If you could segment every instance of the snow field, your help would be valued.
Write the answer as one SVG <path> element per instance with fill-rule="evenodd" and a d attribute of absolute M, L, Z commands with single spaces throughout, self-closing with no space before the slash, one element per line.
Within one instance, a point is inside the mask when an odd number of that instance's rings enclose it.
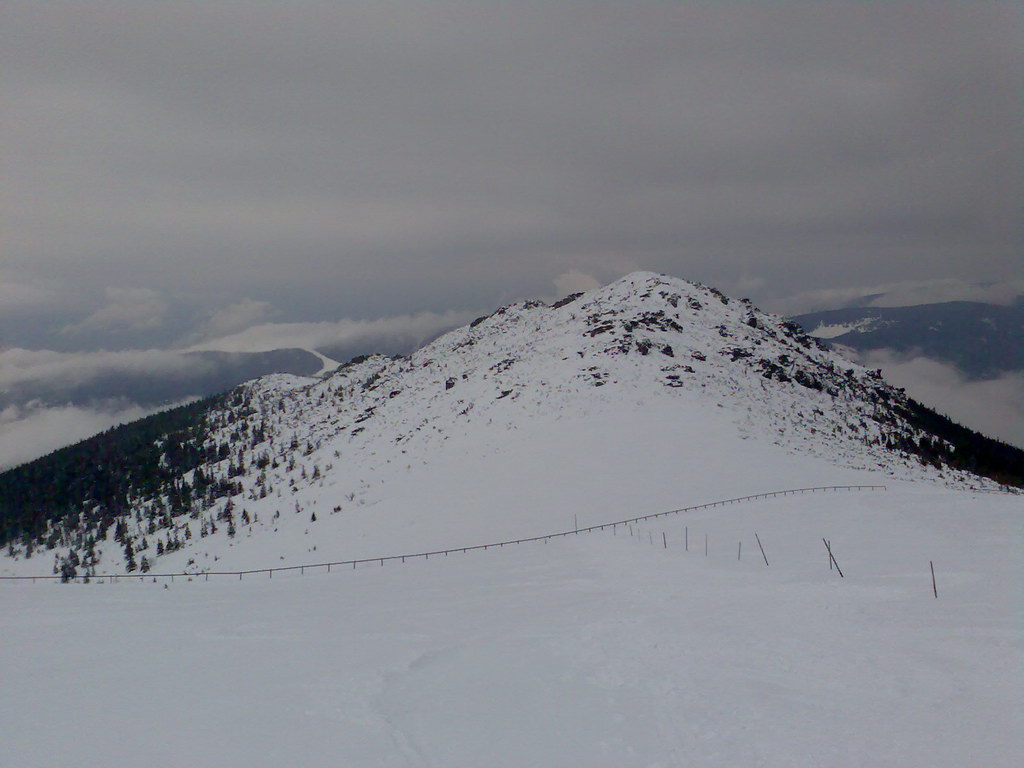
<path fill-rule="evenodd" d="M 1021 523 L 1019 499 L 897 484 L 890 491 L 784 497 L 672 516 L 622 530 L 419 561 L 314 574 L 164 584 L 0 585 L 0 666 L 3 670 L 0 729 L 6 764 L 22 766 L 196 765 L 559 766 L 1016 765 L 1021 751 Z M 829 571 L 821 536 L 828 537 L 847 578 Z M 940 599 L 932 598 L 928 560 L 935 561 Z M 752 534 L 759 534 L 772 565 L 766 568 Z M 690 552 L 683 552 L 684 529 L 689 528 Z"/>
<path fill-rule="evenodd" d="M 242 570 L 436 550 L 542 535 L 574 528 L 574 518 L 584 527 L 767 490 L 835 484 L 882 484 L 892 481 L 883 474 L 836 467 L 828 461 L 789 454 L 766 442 L 738 439 L 727 411 L 697 402 L 681 410 L 678 395 L 639 402 L 616 397 L 607 407 L 545 420 L 524 415 L 505 429 L 479 421 L 464 426 L 458 440 L 444 441 L 424 454 L 396 459 L 393 452 L 380 451 L 381 460 L 337 465 L 323 481 L 298 490 L 296 494 L 239 503 L 260 520 L 229 541 L 224 535 L 193 541 L 191 548 L 160 557 L 158 571 L 181 571 L 193 557 L 195 570 Z M 22 560 L 21 573 L 39 573 L 39 566 Z M 362 489 L 352 502 L 348 497 L 349 488 Z"/>

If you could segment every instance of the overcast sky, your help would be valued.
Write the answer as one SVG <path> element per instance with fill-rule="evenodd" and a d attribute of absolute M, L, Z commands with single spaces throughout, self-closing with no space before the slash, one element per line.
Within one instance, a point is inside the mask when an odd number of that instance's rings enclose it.
<path fill-rule="evenodd" d="M 644 268 L 715 284 L 767 305 L 794 294 L 936 278 L 954 282 L 1006 281 L 1022 274 L 1022 15 L 1018 3 L 599 3 L 540 3 L 5 3 L 0 13 L 3 185 L 1 303 L 6 344 L 67 350 L 179 345 L 261 324 L 333 321 L 485 310 L 512 299 L 549 296 Z"/>
<path fill-rule="evenodd" d="M 1007 301 L 1024 288 L 1023 12 L 1016 2 L 566 2 L 165 2 L 3 2 L 0 13 L 0 382 L 80 377 L 102 364 L 159 371 L 182 363 L 181 349 L 253 351 L 283 346 L 327 346 L 359 352 L 411 346 L 515 299 L 555 298 L 643 268 L 710 283 L 774 311 L 793 313 L 840 306 L 854 296 L 885 291 L 890 304 L 961 298 Z M 52 417 L 23 404 L 0 413 L 0 426 Z"/>

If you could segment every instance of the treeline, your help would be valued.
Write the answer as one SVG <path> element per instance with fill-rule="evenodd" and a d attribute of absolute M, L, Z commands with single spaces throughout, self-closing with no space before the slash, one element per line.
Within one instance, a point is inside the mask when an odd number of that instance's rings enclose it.
<path fill-rule="evenodd" d="M 101 537 L 108 527 L 128 512 L 128 497 L 153 496 L 160 492 L 170 493 L 173 507 L 187 500 L 174 498 L 180 493 L 182 475 L 208 461 L 216 460 L 228 446 L 207 445 L 206 414 L 223 403 L 226 396 L 219 395 L 152 415 L 136 422 L 116 427 L 86 440 L 0 474 L 0 547 L 17 541 L 30 552 L 47 530 L 49 524 L 63 522 L 65 528 L 82 526 L 98 531 Z"/>
<path fill-rule="evenodd" d="M 905 438 L 900 442 L 890 446 L 916 454 L 929 463 L 940 464 L 990 478 L 1004 485 L 1024 487 L 1024 450 L 980 434 L 909 398 L 904 406 L 898 406 L 902 416 L 912 425 L 931 434 L 934 438 L 923 437 L 915 441 Z"/>

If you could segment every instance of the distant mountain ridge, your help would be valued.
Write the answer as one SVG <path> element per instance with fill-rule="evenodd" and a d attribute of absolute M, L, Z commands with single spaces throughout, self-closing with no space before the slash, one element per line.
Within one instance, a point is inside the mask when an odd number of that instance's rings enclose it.
<path fill-rule="evenodd" d="M 862 352 L 885 349 L 906 355 L 918 355 L 952 364 L 968 378 L 975 380 L 993 378 L 1005 372 L 1024 371 L 1024 297 L 1009 306 L 961 301 L 902 307 L 857 307 L 811 313 L 793 317 L 809 334 L 829 344 L 838 344 Z"/>
<path fill-rule="evenodd" d="M 158 557 L 174 556 L 182 567 L 201 572 L 213 541 L 230 542 L 242 528 L 271 555 L 270 535 L 289 520 L 308 525 L 346 509 L 372 506 L 404 486 L 418 498 L 431 483 L 433 462 L 446 462 L 443 478 L 486 455 L 485 471 L 500 474 L 502 450 L 516 433 L 555 435 L 570 448 L 559 459 L 589 475 L 618 471 L 600 464 L 589 429 L 600 423 L 617 425 L 598 439 L 624 442 L 632 455 L 671 467 L 672 457 L 648 442 L 646 424 L 669 430 L 680 454 L 698 462 L 714 448 L 725 462 L 744 454 L 746 441 L 790 454 L 825 459 L 836 466 L 973 487 L 997 488 L 993 481 L 1023 484 L 1024 453 L 975 434 L 924 408 L 872 371 L 855 364 L 808 336 L 799 326 L 705 285 L 648 273 L 634 273 L 610 285 L 548 305 L 534 301 L 515 303 L 448 333 L 406 357 L 362 356 L 324 379 L 278 374 L 251 381 L 220 397 L 125 426 L 0 475 L 0 538 L 12 560 L 49 550 L 55 570 L 89 574 L 103 568 L 148 569 Z M 573 489 L 548 489 L 531 506 L 567 492 Z M 529 490 L 529 477 L 514 480 L 518 496 Z"/>
<path fill-rule="evenodd" d="M 46 405 L 88 405 L 94 402 L 122 400 L 145 407 L 150 407 L 177 402 L 189 397 L 205 397 L 228 390 L 244 381 L 272 373 L 282 372 L 310 376 L 323 368 L 321 359 L 310 351 L 295 348 L 258 352 L 238 352 L 204 351 L 179 352 L 181 364 L 174 372 L 141 370 L 129 372 L 113 368 L 82 380 L 57 378 L 46 380 L 34 380 L 10 385 L 0 391 L 0 408 L 34 401 Z"/>

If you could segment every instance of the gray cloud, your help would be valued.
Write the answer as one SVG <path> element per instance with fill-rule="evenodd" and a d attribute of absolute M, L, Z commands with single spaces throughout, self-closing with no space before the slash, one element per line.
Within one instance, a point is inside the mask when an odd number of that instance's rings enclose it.
<path fill-rule="evenodd" d="M 755 300 L 864 282 L 895 282 L 927 275 L 964 280 L 1005 280 L 1021 271 L 1020 91 L 1024 62 L 1019 43 L 1020 9 L 1012 4 L 688 4 L 622 5 L 565 2 L 556 4 L 305 5 L 164 3 L 150 6 L 9 5 L 0 37 L 5 157 L 5 249 L 11 264 L 34 276 L 61 271 L 75 287 L 101 292 L 116 273 L 119 284 L 145 287 L 209 312 L 247 299 L 274 304 L 285 323 L 464 310 L 543 293 L 554 278 L 574 271 L 606 281 L 634 268 L 655 269 L 715 284 L 753 286 Z"/>
<path fill-rule="evenodd" d="M 58 293 L 44 284 L 35 280 L 22 281 L 8 270 L 0 269 L 0 313 L 7 316 L 22 312 L 50 308 L 58 299 Z"/>
<path fill-rule="evenodd" d="M 243 331 L 278 313 L 268 302 L 245 298 L 240 301 L 218 310 L 214 311 L 207 321 L 192 334 L 191 338 L 184 342 L 182 346 L 189 346 L 200 342 L 205 339 L 214 339 Z"/>
<path fill-rule="evenodd" d="M 85 318 L 72 324 L 64 326 L 61 332 L 65 334 L 88 334 L 93 335 L 110 332 L 118 333 L 148 330 L 162 326 L 169 305 L 156 291 L 146 288 L 125 288 L 107 287 L 106 292 L 106 304 Z"/>

